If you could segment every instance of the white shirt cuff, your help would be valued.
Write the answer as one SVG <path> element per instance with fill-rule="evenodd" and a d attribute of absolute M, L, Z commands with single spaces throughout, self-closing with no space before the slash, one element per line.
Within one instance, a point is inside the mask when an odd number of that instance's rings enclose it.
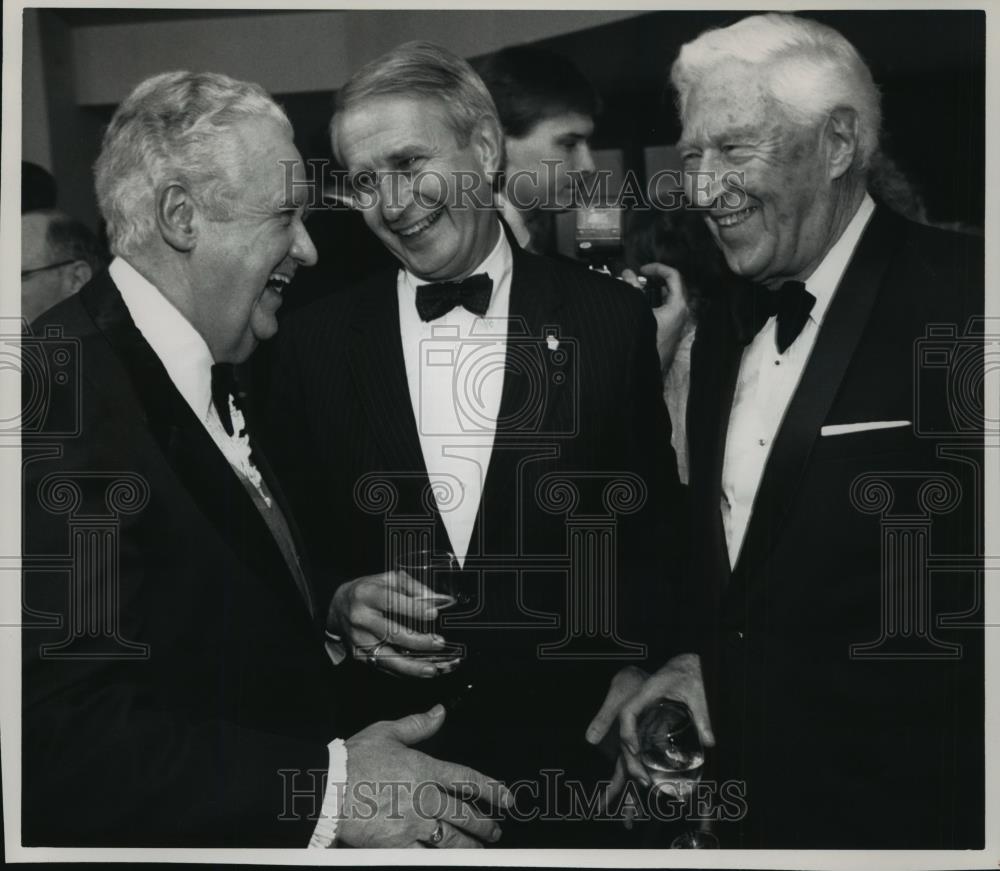
<path fill-rule="evenodd" d="M 336 834 L 347 781 L 347 750 L 345 742 L 341 739 L 336 739 L 328 745 L 329 757 L 329 769 L 326 789 L 319 819 L 309 842 L 308 848 L 323 849 L 335 846 Z"/>

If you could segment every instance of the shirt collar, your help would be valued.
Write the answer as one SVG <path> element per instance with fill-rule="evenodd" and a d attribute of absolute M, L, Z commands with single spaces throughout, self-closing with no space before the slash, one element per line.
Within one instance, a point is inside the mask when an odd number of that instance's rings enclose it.
<path fill-rule="evenodd" d="M 527 248 L 531 240 L 531 234 L 520 211 L 511 204 L 502 193 L 497 193 L 496 199 L 504 219 L 509 226 L 517 242 L 521 248 Z"/>
<path fill-rule="evenodd" d="M 211 405 L 211 370 L 214 360 L 204 338 L 162 292 L 124 259 L 116 256 L 109 268 L 110 275 L 121 294 L 128 311 L 140 332 L 164 366 L 174 385 L 201 421 L 206 421 Z"/>
<path fill-rule="evenodd" d="M 817 300 L 809 316 L 818 324 L 822 323 L 825 313 L 875 207 L 874 200 L 866 193 L 856 212 L 842 234 L 818 266 L 805 282 L 807 289 Z"/>
<path fill-rule="evenodd" d="M 491 252 L 469 275 L 486 272 L 493 281 L 493 291 L 486 317 L 495 316 L 495 309 L 499 301 L 497 289 L 506 285 L 509 281 L 513 266 L 513 254 L 508 240 L 502 226 L 498 220 L 499 238 Z M 426 279 L 420 278 L 407 270 L 401 270 L 402 285 L 415 297 L 417 287 L 428 283 Z"/>

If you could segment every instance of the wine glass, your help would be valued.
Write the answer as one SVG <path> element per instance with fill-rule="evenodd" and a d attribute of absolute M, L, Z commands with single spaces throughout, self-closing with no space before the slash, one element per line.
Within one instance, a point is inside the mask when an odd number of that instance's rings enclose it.
<path fill-rule="evenodd" d="M 639 758 L 654 786 L 659 785 L 667 792 L 673 792 L 680 801 L 689 802 L 695 785 L 700 780 L 705 760 L 705 752 L 688 705 L 674 699 L 662 698 L 642 710 L 637 722 L 639 737 Z M 704 824 L 681 834 L 671 844 L 671 848 L 698 849 L 718 847 L 718 842 Z"/>

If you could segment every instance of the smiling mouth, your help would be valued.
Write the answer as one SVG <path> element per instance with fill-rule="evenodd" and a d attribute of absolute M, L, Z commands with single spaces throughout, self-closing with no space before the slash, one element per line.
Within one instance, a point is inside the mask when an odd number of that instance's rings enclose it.
<path fill-rule="evenodd" d="M 712 220 L 721 228 L 726 228 L 736 226 L 744 222 L 754 213 L 759 209 L 755 206 L 750 206 L 737 212 L 727 214 L 719 216 L 712 216 Z"/>
<path fill-rule="evenodd" d="M 436 222 L 443 214 L 444 208 L 443 206 L 426 217 L 404 229 L 396 231 L 397 235 L 407 238 L 411 238 L 420 234 L 425 231 Z"/>
<path fill-rule="evenodd" d="M 278 272 L 273 272 L 268 279 L 265 288 L 272 290 L 280 295 L 291 282 L 293 276 Z"/>

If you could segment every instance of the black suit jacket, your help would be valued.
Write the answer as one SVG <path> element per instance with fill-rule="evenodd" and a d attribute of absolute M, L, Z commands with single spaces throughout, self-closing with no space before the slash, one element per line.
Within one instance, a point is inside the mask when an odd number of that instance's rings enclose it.
<path fill-rule="evenodd" d="M 671 542 L 679 534 L 678 487 L 655 351 L 653 318 L 641 295 L 628 286 L 572 265 L 525 253 L 515 243 L 504 383 L 496 436 L 467 561 L 482 568 L 478 601 L 468 618 L 447 617 L 442 634 L 469 643 L 477 672 L 488 677 L 490 689 L 448 721 L 442 754 L 476 766 L 499 778 L 538 777 L 539 765 L 558 766 L 568 752 L 586 754 L 583 731 L 603 699 L 611 673 L 628 663 L 661 662 L 671 641 L 669 587 L 684 569 Z M 395 269 L 298 313 L 282 326 L 273 387 L 274 462 L 294 501 L 317 565 L 324 566 L 329 584 L 389 569 L 406 543 L 396 536 L 402 530 L 444 552 L 451 549 L 429 485 L 407 382 L 400 335 Z M 447 699 L 447 682 L 365 677 L 357 709 L 385 715 Z M 614 587 L 601 586 L 614 575 Z"/>
<path fill-rule="evenodd" d="M 111 278 L 105 273 L 34 323 L 35 338 L 25 340 L 23 712 L 23 832 L 25 845 L 178 846 L 306 846 L 313 827 L 328 762 L 327 743 L 336 736 L 332 687 L 335 675 L 319 632 L 267 527 L 238 479 L 133 323 Z M 310 771 L 315 771 L 316 801 L 288 802 L 290 785 L 305 790 Z"/>
<path fill-rule="evenodd" d="M 976 421 L 977 370 L 981 377 L 982 337 L 964 335 L 969 317 L 983 310 L 982 241 L 911 224 L 878 207 L 836 292 L 769 456 L 738 563 L 730 572 L 720 512 L 721 477 L 728 422 L 741 355 L 729 306 L 720 300 L 701 319 L 693 352 L 688 421 L 693 534 L 703 642 L 717 731 L 719 777 L 746 783 L 746 813 L 737 842 L 747 847 L 972 847 L 983 842 L 983 710 L 980 565 L 982 540 L 981 399 Z M 840 435 L 820 435 L 823 425 L 909 420 L 904 427 Z"/>

